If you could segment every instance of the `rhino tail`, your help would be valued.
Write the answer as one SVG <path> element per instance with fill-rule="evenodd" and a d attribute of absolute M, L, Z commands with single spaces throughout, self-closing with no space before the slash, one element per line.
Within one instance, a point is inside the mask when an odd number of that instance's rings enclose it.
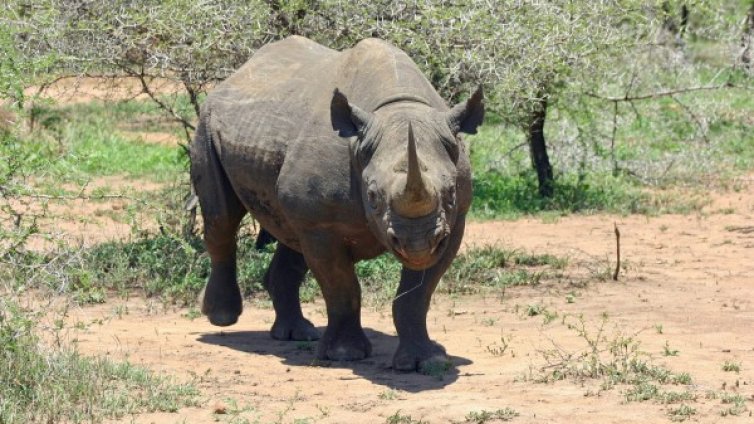
<path fill-rule="evenodd" d="M 191 166 L 191 182 L 201 207 L 206 229 L 207 221 L 217 219 L 235 221 L 240 214 L 241 218 L 246 212 L 239 198 L 235 192 L 220 160 L 219 146 L 215 141 L 209 123 L 209 113 L 204 113 L 200 118 L 190 150 Z"/>

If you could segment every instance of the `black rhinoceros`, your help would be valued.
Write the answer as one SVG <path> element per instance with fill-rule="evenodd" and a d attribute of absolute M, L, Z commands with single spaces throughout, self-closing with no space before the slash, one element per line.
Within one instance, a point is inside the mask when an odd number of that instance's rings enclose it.
<path fill-rule="evenodd" d="M 211 272 L 201 308 L 213 325 L 233 325 L 242 311 L 242 299 L 236 279 L 236 233 L 242 217 L 248 212 L 280 242 L 263 281 L 272 298 L 276 316 L 270 335 L 281 340 L 320 340 L 320 334 L 302 314 L 298 290 L 307 270 L 311 270 L 322 290 L 329 320 L 316 354 L 320 359 L 355 360 L 367 357 L 372 349 L 360 323 L 361 292 L 353 264 L 390 250 L 403 265 L 398 293 L 393 303 L 393 315 L 400 342 L 392 364 L 397 370 L 416 370 L 436 361 L 448 361 L 444 349 L 430 340 L 425 323 L 432 292 L 457 253 L 464 231 L 465 216 L 471 201 L 471 181 L 468 154 L 459 133 L 474 133 L 485 115 L 481 90 L 450 110 L 409 57 L 401 50 L 379 39 L 365 39 L 350 49 L 338 52 L 297 35 L 261 48 L 245 65 L 213 90 L 205 100 L 191 150 L 191 178 L 200 201 L 204 222 L 204 238 L 211 260 Z"/>

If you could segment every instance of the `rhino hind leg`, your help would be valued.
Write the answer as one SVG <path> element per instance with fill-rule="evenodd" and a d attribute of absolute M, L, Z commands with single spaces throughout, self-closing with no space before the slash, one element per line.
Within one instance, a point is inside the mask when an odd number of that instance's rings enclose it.
<path fill-rule="evenodd" d="M 261 227 L 255 242 L 255 249 L 259 251 L 265 250 L 267 246 L 277 241 L 275 237 L 270 234 L 266 229 L 262 228 Z"/>
<path fill-rule="evenodd" d="M 449 243 L 445 252 L 437 264 L 423 271 L 415 271 L 403 268 L 397 295 L 393 303 L 393 317 L 399 338 L 399 345 L 393 359 L 393 369 L 401 371 L 437 372 L 439 370 L 450 368 L 452 365 L 443 347 L 429 338 L 426 323 L 431 297 L 440 279 L 452 262 L 460 246 L 464 231 L 465 217 L 458 217 L 455 228 L 449 237 Z"/>
<path fill-rule="evenodd" d="M 299 289 L 308 269 L 302 254 L 293 250 L 279 242 L 270 265 L 264 278 L 264 284 L 272 299 L 276 315 L 275 321 L 270 332 L 272 338 L 279 340 L 288 340 L 309 341 L 318 340 L 320 336 L 318 331 L 309 320 L 305 319 L 302 313 L 299 295 Z"/>
<path fill-rule="evenodd" d="M 240 222 L 247 212 L 234 191 L 219 160 L 206 128 L 205 119 L 201 119 L 199 124 L 194 142 L 191 148 L 191 177 L 200 203 L 204 226 L 204 242 L 211 260 L 210 276 L 204 292 L 201 309 L 213 325 L 228 326 L 236 323 L 242 311 L 242 298 L 236 275 L 236 235 Z"/>
<path fill-rule="evenodd" d="M 203 212 L 205 225 L 205 244 L 211 260 L 211 267 L 210 276 L 204 292 L 201 309 L 213 325 L 222 326 L 228 326 L 236 323 L 242 311 L 242 295 L 237 282 L 236 263 L 236 233 L 245 210 L 240 209 L 227 216 L 208 216 L 209 214 Z"/>
<path fill-rule="evenodd" d="M 201 310 L 209 319 L 212 324 L 218 326 L 228 326 L 236 323 L 242 311 L 242 298 L 236 275 L 236 232 L 241 219 L 229 218 L 214 218 L 214 224 L 206 224 L 212 220 L 205 217 L 205 242 L 211 261 L 211 268 L 209 280 L 204 291 Z"/>

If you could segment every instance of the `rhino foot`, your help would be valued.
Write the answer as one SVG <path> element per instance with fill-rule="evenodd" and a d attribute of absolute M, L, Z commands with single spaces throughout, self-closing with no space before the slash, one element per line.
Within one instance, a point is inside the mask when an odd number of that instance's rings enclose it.
<path fill-rule="evenodd" d="M 327 331 L 323 339 L 319 342 L 317 355 L 319 359 L 339 361 L 351 361 L 364 359 L 370 355 L 372 350 L 371 344 L 361 329 L 357 331 L 353 331 L 346 334 L 339 334 L 333 337 L 328 337 Z"/>
<path fill-rule="evenodd" d="M 288 322 L 278 319 L 277 318 L 270 331 L 270 334 L 273 339 L 280 340 L 309 341 L 320 340 L 320 333 L 309 320 L 302 317 L 295 320 Z"/>
<path fill-rule="evenodd" d="M 217 326 L 229 326 L 237 323 L 240 312 L 231 311 L 225 310 L 218 310 L 208 313 L 204 312 L 208 317 L 211 324 Z"/>
<path fill-rule="evenodd" d="M 202 313 L 207 316 L 211 324 L 218 326 L 229 326 L 236 323 L 242 311 L 242 301 L 240 293 L 231 292 L 230 298 L 224 298 L 217 296 L 208 296 L 207 290 L 203 294 L 202 308 L 201 309 Z"/>
<path fill-rule="evenodd" d="M 393 358 L 393 370 L 410 372 L 415 371 L 430 375 L 442 374 L 452 367 L 452 363 L 448 357 L 444 348 L 440 345 L 431 341 L 425 343 L 406 345 L 400 344 Z"/>

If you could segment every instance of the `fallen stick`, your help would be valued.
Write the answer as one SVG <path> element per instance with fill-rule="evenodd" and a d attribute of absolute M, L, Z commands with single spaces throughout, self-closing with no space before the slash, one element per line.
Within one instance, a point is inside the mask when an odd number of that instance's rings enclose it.
<path fill-rule="evenodd" d="M 617 258 L 615 270 L 612 277 L 613 281 L 618 281 L 618 277 L 620 269 L 621 258 L 620 253 L 620 232 L 618 228 L 616 223 L 614 223 L 614 230 L 616 238 L 616 254 Z"/>

